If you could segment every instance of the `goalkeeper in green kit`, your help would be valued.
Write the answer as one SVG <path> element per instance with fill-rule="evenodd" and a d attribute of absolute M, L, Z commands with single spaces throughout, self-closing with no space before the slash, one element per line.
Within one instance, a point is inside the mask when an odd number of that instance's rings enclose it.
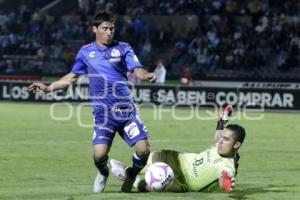
<path fill-rule="evenodd" d="M 209 148 L 199 153 L 189 153 L 170 150 L 155 151 L 150 154 L 147 164 L 141 173 L 145 172 L 150 165 L 155 162 L 163 162 L 168 164 L 173 169 L 175 177 L 172 184 L 168 185 L 163 191 L 168 192 L 190 192 L 213 191 L 219 188 L 225 192 L 229 192 L 233 190 L 235 185 L 235 177 L 237 173 L 239 156 L 238 150 L 243 142 L 246 134 L 245 130 L 242 126 L 235 124 L 231 124 L 224 127 L 232 112 L 232 106 L 228 105 L 225 109 L 217 124 L 217 129 L 215 135 L 215 144 Z M 113 175 L 115 175 L 119 180 L 124 180 L 126 176 L 125 170 L 127 166 L 119 161 L 112 159 L 110 162 L 110 167 Z M 138 176 L 134 184 L 138 191 L 143 192 L 152 191 L 146 183 L 143 176 Z"/>

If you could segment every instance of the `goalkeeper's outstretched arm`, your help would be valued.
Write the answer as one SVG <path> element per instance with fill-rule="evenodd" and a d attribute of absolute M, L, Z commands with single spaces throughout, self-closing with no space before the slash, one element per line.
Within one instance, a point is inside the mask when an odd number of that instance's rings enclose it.
<path fill-rule="evenodd" d="M 230 117 L 233 111 L 233 109 L 231 105 L 227 105 L 224 110 L 217 123 L 216 132 L 215 131 L 214 142 L 217 143 L 219 141 L 220 137 L 221 134 L 223 129 L 224 129 L 224 127 L 229 120 Z"/>

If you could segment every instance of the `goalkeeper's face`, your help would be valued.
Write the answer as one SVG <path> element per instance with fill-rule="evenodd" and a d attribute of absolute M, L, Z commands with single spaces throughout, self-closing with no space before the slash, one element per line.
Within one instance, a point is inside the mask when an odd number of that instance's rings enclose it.
<path fill-rule="evenodd" d="M 238 149 L 240 147 L 241 143 L 237 141 L 233 132 L 233 131 L 230 130 L 225 128 L 222 132 L 220 136 L 219 140 L 217 144 L 217 150 L 220 155 L 226 157 L 230 157 L 234 155 Z"/>
<path fill-rule="evenodd" d="M 105 46 L 110 44 L 112 42 L 115 30 L 114 23 L 112 22 L 107 22 L 103 21 L 98 27 L 94 26 L 93 27 L 93 32 L 94 32 L 96 36 L 96 40 L 98 44 L 99 43 Z"/>

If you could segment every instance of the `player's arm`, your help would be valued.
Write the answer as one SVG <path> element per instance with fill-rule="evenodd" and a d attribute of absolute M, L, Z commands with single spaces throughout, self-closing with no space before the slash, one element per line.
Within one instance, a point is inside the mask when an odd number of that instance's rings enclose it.
<path fill-rule="evenodd" d="M 134 73 L 139 79 L 144 80 L 148 80 L 152 83 L 155 79 L 156 81 L 156 75 L 155 73 L 151 73 L 146 70 L 142 68 L 142 64 L 139 61 L 137 57 L 129 44 L 128 44 L 124 46 L 124 50 L 125 54 L 124 53 L 125 59 L 125 61 L 127 66 L 127 70 Z"/>
<path fill-rule="evenodd" d="M 48 86 L 42 83 L 35 83 L 31 84 L 28 88 L 28 90 L 33 92 L 34 93 L 38 92 L 42 93 L 46 93 L 57 90 L 62 89 L 67 87 L 73 83 L 78 79 L 78 76 L 72 72 L 67 74 L 57 81 L 52 82 L 49 86 L 48 84 Z"/>
<path fill-rule="evenodd" d="M 235 175 L 234 177 L 233 173 L 223 170 L 219 179 L 219 186 L 222 191 L 227 193 L 232 191 L 234 189 L 235 185 Z"/>
<path fill-rule="evenodd" d="M 223 130 L 216 130 L 214 137 L 214 142 L 217 143 L 219 141 L 222 131 Z"/>
<path fill-rule="evenodd" d="M 156 80 L 156 75 L 155 73 L 151 73 L 146 70 L 142 68 L 135 68 L 134 71 L 133 71 L 136 76 L 142 80 L 150 80 L 148 81 L 152 82 Z"/>
<path fill-rule="evenodd" d="M 227 105 L 224 110 L 224 111 L 220 117 L 217 123 L 216 131 L 215 133 L 214 140 L 216 144 L 219 141 L 222 131 L 224 128 L 225 124 L 229 121 L 229 117 L 230 117 L 233 111 L 233 109 L 231 105 Z"/>

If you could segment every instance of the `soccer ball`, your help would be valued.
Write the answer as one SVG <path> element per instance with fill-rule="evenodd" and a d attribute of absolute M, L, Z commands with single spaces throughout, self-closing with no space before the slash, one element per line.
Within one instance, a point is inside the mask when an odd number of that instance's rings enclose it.
<path fill-rule="evenodd" d="M 174 177 L 174 173 L 171 167 L 167 164 L 163 162 L 155 162 L 149 166 L 145 174 L 145 180 L 148 186 L 154 191 L 159 191 L 163 190 L 167 186 L 171 184 L 172 184 Z"/>

